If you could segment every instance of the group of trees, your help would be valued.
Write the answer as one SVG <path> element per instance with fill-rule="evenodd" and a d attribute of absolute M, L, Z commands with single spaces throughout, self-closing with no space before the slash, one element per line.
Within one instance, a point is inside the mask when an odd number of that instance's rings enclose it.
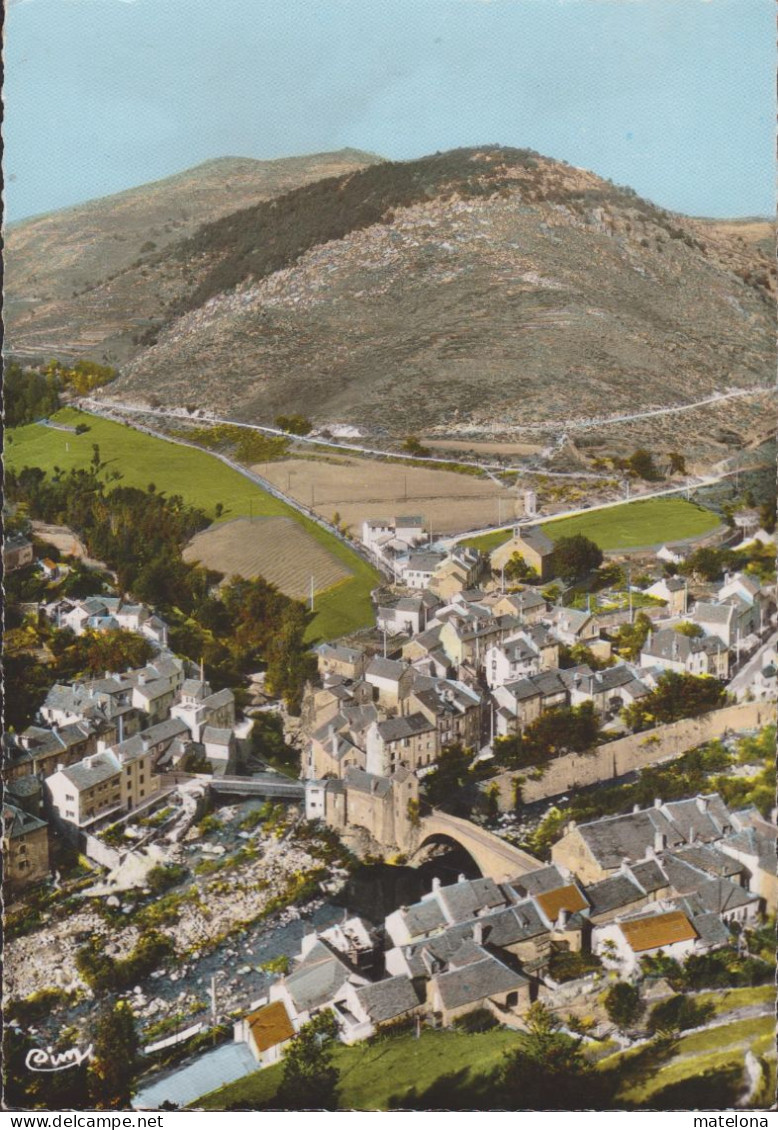
<path fill-rule="evenodd" d="M 60 392 L 71 389 L 78 395 L 82 395 L 113 380 L 116 375 L 115 369 L 85 360 L 79 361 L 72 367 L 66 366 L 54 359 L 40 369 L 26 368 L 16 362 L 10 362 L 4 369 L 4 391 L 5 423 L 7 427 L 17 427 L 50 416 L 60 407 Z"/>
<path fill-rule="evenodd" d="M 715 679 L 708 677 L 700 677 L 673 671 L 665 671 L 659 678 L 655 690 L 625 707 L 622 713 L 625 722 L 633 731 L 640 731 L 657 725 L 697 716 L 719 708 L 725 704 L 727 697 L 725 688 Z"/>
<path fill-rule="evenodd" d="M 514 769 L 541 764 L 550 758 L 569 752 L 585 752 L 597 743 L 599 732 L 598 718 L 591 701 L 574 707 L 563 706 L 550 709 L 526 726 L 521 733 L 503 738 L 497 738 L 494 742 L 494 757 L 497 764 L 507 769 Z"/>
<path fill-rule="evenodd" d="M 567 583 L 572 584 L 599 568 L 603 561 L 603 553 L 597 544 L 583 535 L 578 534 L 558 539 L 554 545 L 553 560 L 553 573 Z"/>
<path fill-rule="evenodd" d="M 182 549 L 196 532 L 208 525 L 208 516 L 176 495 L 167 497 L 151 483 L 147 490 L 106 484 L 101 476 L 104 467 L 99 446 L 95 444 L 91 466 L 64 473 L 56 469 L 51 477 L 38 467 L 6 472 L 6 491 L 9 502 L 25 505 L 31 516 L 70 527 L 80 535 L 91 555 L 104 561 L 116 572 L 119 590 L 159 610 L 170 622 L 172 649 L 198 662 L 203 657 L 215 686 L 238 685 L 247 673 L 265 665 L 269 690 L 286 701 L 290 709 L 298 710 L 305 682 L 315 672 L 315 658 L 310 655 L 304 638 L 310 616 L 303 603 L 290 598 L 264 579 L 246 580 L 236 576 L 215 595 L 211 591 L 222 575 L 183 560 Z M 84 664 L 73 672 L 126 668 L 146 662 L 143 640 L 116 633 L 76 642 L 71 635 L 62 640 L 62 652 L 69 648 L 74 659 L 80 654 Z M 21 663 L 27 678 L 35 661 L 27 656 Z"/>
<path fill-rule="evenodd" d="M 311 420 L 299 414 L 294 414 L 290 415 L 280 415 L 275 418 L 275 423 L 277 427 L 286 432 L 294 435 L 307 436 L 311 431 L 313 426 Z"/>

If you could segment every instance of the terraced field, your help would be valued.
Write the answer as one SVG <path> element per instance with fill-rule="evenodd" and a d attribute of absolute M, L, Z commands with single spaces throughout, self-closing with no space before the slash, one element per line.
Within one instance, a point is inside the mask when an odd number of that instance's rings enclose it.
<path fill-rule="evenodd" d="M 222 572 L 227 579 L 235 574 L 248 578 L 262 576 L 291 598 L 304 599 L 309 595 L 312 577 L 315 594 L 324 591 L 351 577 L 352 572 L 290 517 L 263 517 L 254 519 L 243 518 L 215 525 L 197 534 L 183 552 L 185 561 L 200 561 L 209 568 Z"/>

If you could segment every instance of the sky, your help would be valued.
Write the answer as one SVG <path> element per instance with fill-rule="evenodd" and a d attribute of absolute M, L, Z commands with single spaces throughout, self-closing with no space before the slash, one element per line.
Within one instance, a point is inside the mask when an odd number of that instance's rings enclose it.
<path fill-rule="evenodd" d="M 7 221 L 85 201 L 175 173 L 212 157 L 239 156 L 267 159 L 354 147 L 397 160 L 460 146 L 496 144 L 530 148 L 609 178 L 672 210 L 707 216 L 772 215 L 774 208 L 774 37 L 772 0 L 11 0 L 5 28 L 5 205 Z"/>

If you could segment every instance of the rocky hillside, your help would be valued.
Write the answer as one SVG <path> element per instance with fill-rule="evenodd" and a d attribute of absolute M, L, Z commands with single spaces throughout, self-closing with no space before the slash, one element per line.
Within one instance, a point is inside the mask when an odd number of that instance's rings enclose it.
<path fill-rule="evenodd" d="M 771 385 L 774 377 L 774 277 L 765 248 L 733 227 L 673 215 L 592 174 L 520 149 L 458 150 L 411 162 L 381 163 L 305 186 L 218 219 L 91 291 L 93 311 L 143 307 L 148 324 L 135 329 L 134 354 L 111 393 L 138 401 L 153 395 L 170 404 L 198 403 L 224 414 L 261 421 L 300 408 L 319 422 L 344 421 L 405 432 L 475 428 L 625 413 L 694 401 L 724 389 Z M 764 408 L 744 400 L 728 402 L 726 410 L 662 418 L 663 439 L 693 443 L 720 415 L 738 442 Z"/>
<path fill-rule="evenodd" d="M 22 355 L 85 355 L 100 361 L 105 352 L 124 358 L 136 348 L 131 338 L 143 331 L 158 312 L 159 303 L 152 287 L 147 262 L 159 251 L 193 234 L 201 225 L 313 181 L 350 172 L 379 159 L 369 154 L 347 149 L 337 152 L 267 161 L 231 157 L 212 160 L 174 176 L 101 199 L 15 223 L 6 231 L 6 348 Z"/>

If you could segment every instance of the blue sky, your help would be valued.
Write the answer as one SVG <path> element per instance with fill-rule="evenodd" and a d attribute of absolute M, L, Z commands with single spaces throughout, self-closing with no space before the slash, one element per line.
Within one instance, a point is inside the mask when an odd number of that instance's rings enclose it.
<path fill-rule="evenodd" d="M 65 206 L 168 175 L 212 157 L 231 155 L 272 158 L 353 146 L 399 160 L 456 146 L 492 143 L 533 148 L 628 185 L 662 206 L 696 215 L 772 214 L 774 197 L 773 128 L 774 37 L 772 0 L 12 0 L 6 27 L 5 137 L 6 215 L 9 220 Z"/>

